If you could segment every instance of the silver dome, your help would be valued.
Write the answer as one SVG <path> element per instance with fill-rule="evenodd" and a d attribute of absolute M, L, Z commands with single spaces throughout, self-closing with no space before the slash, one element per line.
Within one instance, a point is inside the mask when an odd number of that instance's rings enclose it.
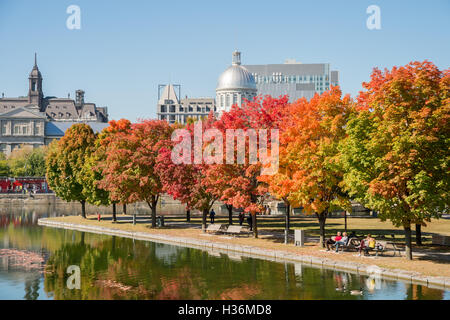
<path fill-rule="evenodd" d="M 232 66 L 228 67 L 219 77 L 217 86 L 216 90 L 244 89 L 245 90 L 249 89 L 252 90 L 257 90 L 255 80 L 252 74 L 244 67 L 240 65 L 240 52 L 233 52 L 233 62 Z"/>

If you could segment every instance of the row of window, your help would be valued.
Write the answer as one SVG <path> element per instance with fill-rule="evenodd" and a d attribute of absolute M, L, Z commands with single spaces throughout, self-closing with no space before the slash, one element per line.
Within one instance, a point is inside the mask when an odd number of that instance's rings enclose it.
<path fill-rule="evenodd" d="M 175 115 L 159 115 L 159 120 L 165 120 L 172 124 L 176 122 L 177 121 L 183 123 L 187 123 L 187 119 L 189 118 L 197 120 L 201 119 L 205 117 L 204 115 L 179 115 L 178 117 Z"/>
<path fill-rule="evenodd" d="M 54 106 L 55 109 L 59 109 L 60 107 L 61 106 L 56 106 L 58 105 Z M 51 109 L 52 109 L 52 106 L 50 105 L 46 108 Z M 67 109 L 67 106 L 62 106 L 63 109 Z"/>
<path fill-rule="evenodd" d="M 262 76 L 257 74 L 253 74 L 256 83 L 302 83 L 315 82 L 324 81 L 328 83 L 329 79 L 328 75 L 308 75 L 304 76 L 300 75 L 293 75 L 287 76 L 280 74 L 275 74 L 271 76 Z"/>
<path fill-rule="evenodd" d="M 191 106 L 187 107 L 179 106 L 179 112 L 194 112 L 209 113 L 211 110 L 212 109 L 208 106 L 204 107 L 197 106 L 195 110 L 196 111 L 194 111 L 194 107 Z M 174 105 L 169 106 L 169 108 L 168 109 L 166 105 L 161 105 L 160 110 L 160 112 L 166 113 L 167 112 L 174 113 L 178 112 L 176 110 L 176 106 Z M 216 111 L 216 107 L 214 107 L 214 111 Z"/>
<path fill-rule="evenodd" d="M 13 135 L 17 135 L 21 136 L 28 135 L 40 135 L 43 133 L 43 129 L 42 124 L 38 123 L 36 123 L 34 129 L 34 134 L 30 124 L 31 123 L 14 123 L 12 133 L 13 131 Z M 10 134 L 9 129 L 8 131 L 8 126 L 5 122 L 2 127 L 2 135 L 6 135 Z"/>
<path fill-rule="evenodd" d="M 238 104 L 238 94 L 236 93 L 232 94 L 221 94 L 219 97 L 219 103 L 221 108 L 227 107 L 233 105 Z M 252 98 L 252 94 L 248 92 L 245 92 L 245 93 L 241 95 L 242 99 L 246 99 L 250 100 Z"/>

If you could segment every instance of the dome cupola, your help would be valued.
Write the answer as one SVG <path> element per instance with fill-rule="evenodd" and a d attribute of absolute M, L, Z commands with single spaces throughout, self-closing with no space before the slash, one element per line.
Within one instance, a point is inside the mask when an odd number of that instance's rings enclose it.
<path fill-rule="evenodd" d="M 241 52 L 235 51 L 232 56 L 232 65 L 225 70 L 219 77 L 217 86 L 216 91 L 221 90 L 231 90 L 235 89 L 240 90 L 245 90 L 256 91 L 256 85 L 255 80 L 253 76 L 245 67 L 241 66 Z"/>

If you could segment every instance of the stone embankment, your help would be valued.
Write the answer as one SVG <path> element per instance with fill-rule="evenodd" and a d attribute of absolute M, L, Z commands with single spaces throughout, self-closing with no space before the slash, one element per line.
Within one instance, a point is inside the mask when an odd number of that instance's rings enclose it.
<path fill-rule="evenodd" d="M 54 221 L 47 218 L 43 218 L 38 221 L 39 225 L 101 234 L 118 236 L 140 240 L 152 241 L 156 242 L 195 248 L 214 252 L 233 253 L 238 253 L 239 255 L 282 262 L 290 262 L 308 264 L 324 268 L 342 271 L 347 271 L 363 275 L 379 277 L 425 285 L 429 287 L 443 289 L 450 289 L 450 278 L 446 277 L 436 277 L 424 275 L 420 273 L 407 271 L 398 269 L 386 269 L 373 265 L 362 264 L 351 262 L 336 261 L 331 259 L 299 254 L 295 254 L 287 251 L 263 249 L 258 247 L 252 246 L 223 243 L 184 237 L 177 237 L 169 235 L 140 232 L 127 231 L 104 227 Z"/>

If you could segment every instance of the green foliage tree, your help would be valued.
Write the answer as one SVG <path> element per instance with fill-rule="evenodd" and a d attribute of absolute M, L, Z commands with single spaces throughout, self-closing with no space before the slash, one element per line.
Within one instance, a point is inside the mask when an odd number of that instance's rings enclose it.
<path fill-rule="evenodd" d="M 10 168 L 8 162 L 4 153 L 0 152 L 0 177 L 8 177 L 10 174 Z"/>
<path fill-rule="evenodd" d="M 360 93 L 358 100 L 360 112 L 352 116 L 346 127 L 348 137 L 342 145 L 342 159 L 345 187 L 354 198 L 370 208 L 379 212 L 379 217 L 383 220 L 390 219 L 395 226 L 401 226 L 405 229 L 406 257 L 412 260 L 411 231 L 411 224 L 419 224 L 423 225 L 447 211 L 450 200 L 449 188 L 450 184 L 449 166 L 450 156 L 450 133 L 448 123 L 450 116 L 450 69 L 442 72 L 431 62 L 412 62 L 404 67 L 395 67 L 390 71 L 374 70 L 370 82 L 364 84 L 366 91 Z"/>
<path fill-rule="evenodd" d="M 25 146 L 21 146 L 21 148 L 14 150 L 8 158 L 7 163 L 10 169 L 9 175 L 16 177 L 21 177 L 25 176 L 30 177 L 41 177 L 45 176 L 46 169 L 45 164 L 45 158 L 47 150 L 47 146 L 43 146 L 38 148 L 33 148 Z"/>
<path fill-rule="evenodd" d="M 86 218 L 85 204 L 91 195 L 93 178 L 85 174 L 87 170 L 82 170 L 85 166 L 86 162 L 93 151 L 96 137 L 89 125 L 85 124 L 75 124 L 67 130 L 63 138 L 58 141 L 54 141 L 50 144 L 48 153 L 46 159 L 46 173 L 47 181 L 51 189 L 55 192 L 57 196 L 67 201 L 79 201 L 82 207 L 82 217 Z"/>

